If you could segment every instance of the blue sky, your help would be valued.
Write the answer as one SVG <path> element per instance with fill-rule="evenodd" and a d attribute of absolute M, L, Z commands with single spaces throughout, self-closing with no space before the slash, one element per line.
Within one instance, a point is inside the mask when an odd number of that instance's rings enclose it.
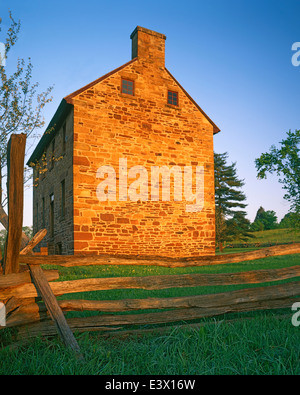
<path fill-rule="evenodd" d="M 253 0 L 249 2 L 238 0 L 135 1 L 65 0 L 47 2 L 36 0 L 0 0 L 0 15 L 3 21 L 0 42 L 4 40 L 4 33 L 8 25 L 8 10 L 12 11 L 15 18 L 21 20 L 22 26 L 19 40 L 7 62 L 7 68 L 13 68 L 18 57 L 31 57 L 34 66 L 33 81 L 39 81 L 41 90 L 54 84 L 53 101 L 44 112 L 47 126 L 63 97 L 132 59 L 130 33 L 138 25 L 166 34 L 166 67 L 221 129 L 221 133 L 215 136 L 215 151 L 219 153 L 228 152 L 230 161 L 237 162 L 238 176 L 245 180 L 248 218 L 252 221 L 259 206 L 275 211 L 280 220 L 290 208 L 283 198 L 284 193 L 275 175 L 265 180 L 257 180 L 254 159 L 283 139 L 287 131 L 300 128 L 300 68 L 292 65 L 292 44 L 300 41 L 300 2 L 296 0 Z M 32 189 L 25 191 L 24 225 L 32 225 Z"/>

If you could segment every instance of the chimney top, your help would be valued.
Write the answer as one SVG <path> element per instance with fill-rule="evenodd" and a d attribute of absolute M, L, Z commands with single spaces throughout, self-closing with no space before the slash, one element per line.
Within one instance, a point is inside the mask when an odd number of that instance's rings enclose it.
<path fill-rule="evenodd" d="M 156 64 L 160 67 L 165 67 L 165 43 L 166 37 L 165 35 L 143 27 L 137 26 L 134 30 L 130 36 L 132 43 L 132 59 L 137 57 L 141 59 L 146 60 L 152 63 Z"/>
<path fill-rule="evenodd" d="M 155 36 L 163 39 L 166 40 L 166 35 L 162 34 L 146 28 L 139 26 L 137 26 L 134 30 L 130 36 L 131 40 L 133 38 L 135 34 L 139 31 Z"/>

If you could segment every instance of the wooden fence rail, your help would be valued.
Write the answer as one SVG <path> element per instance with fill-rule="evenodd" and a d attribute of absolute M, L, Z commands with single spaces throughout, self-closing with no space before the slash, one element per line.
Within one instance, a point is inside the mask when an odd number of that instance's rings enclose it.
<path fill-rule="evenodd" d="M 236 263 L 276 256 L 280 256 L 300 253 L 300 243 L 294 243 L 296 244 L 274 246 L 253 251 L 240 253 L 220 255 L 218 256 L 196 257 L 179 258 L 157 257 L 139 257 L 96 255 L 83 255 L 65 256 L 61 255 L 55 256 L 23 256 L 20 261 L 20 263 L 33 265 L 38 265 L 42 264 L 62 266 L 66 267 L 96 265 L 144 265 L 149 266 L 180 267 L 203 266 L 231 263 Z"/>
<path fill-rule="evenodd" d="M 249 284 L 257 284 L 271 282 L 272 285 L 214 294 L 166 298 L 125 299 L 121 300 L 59 300 L 58 303 L 62 311 L 96 311 L 102 313 L 122 313 L 112 315 L 102 314 L 91 317 L 68 318 L 67 321 L 70 328 L 79 331 L 97 330 L 104 331 L 120 329 L 124 326 L 175 323 L 181 321 L 188 321 L 228 313 L 283 308 L 289 307 L 296 301 L 295 297 L 300 296 L 300 281 L 294 281 L 282 284 L 275 284 L 279 281 L 290 279 L 295 280 L 300 277 L 300 266 L 269 270 L 257 270 L 238 273 L 165 275 L 157 276 L 135 277 L 98 278 L 53 282 L 59 277 L 56 270 L 44 270 L 54 296 L 74 293 L 120 289 L 133 289 L 156 290 L 172 288 Z M 28 272 L 4 276 L 7 280 L 0 279 L 0 300 L 6 300 L 8 312 L 7 327 L 19 326 L 19 335 L 25 336 L 25 324 L 27 336 L 34 336 L 39 332 L 45 335 L 53 334 L 55 329 L 50 322 L 48 308 L 42 303 L 37 303 L 41 296 L 34 283 L 28 282 Z M 146 313 L 150 309 L 156 309 L 161 311 Z M 123 314 L 134 310 L 139 314 Z"/>
<path fill-rule="evenodd" d="M 230 313 L 290 307 L 300 296 L 300 265 L 278 269 L 256 270 L 238 273 L 203 273 L 138 277 L 93 278 L 68 281 L 59 281 L 59 271 L 42 269 L 42 264 L 70 267 L 92 265 L 137 265 L 177 267 L 205 266 L 241 262 L 274 256 L 300 254 L 300 243 L 282 246 L 276 246 L 239 254 L 231 254 L 212 257 L 191 257 L 185 258 L 105 256 L 34 256 L 32 249 L 46 236 L 46 230 L 39 231 L 29 243 L 20 252 L 22 234 L 23 190 L 23 173 L 25 141 L 27 137 L 13 135 L 10 142 L 8 152 L 9 207 L 8 232 L 3 263 L 3 273 L 0 272 L 0 301 L 5 303 L 7 318 L 7 327 L 18 327 L 19 337 L 60 334 L 64 342 L 80 356 L 80 350 L 71 329 L 79 331 L 92 331 L 99 330 L 105 332 L 121 330 L 124 326 L 173 324 L 184 321 L 190 322 L 202 318 Z M 154 297 L 142 299 L 104 300 L 57 300 L 57 296 L 84 292 L 129 289 L 158 290 L 184 287 L 192 288 L 194 295 L 178 297 Z M 228 285 L 252 285 L 264 283 L 263 287 L 254 287 L 222 293 L 201 295 L 196 287 Z M 63 312 L 73 311 L 77 312 L 86 311 L 99 312 L 99 315 L 66 319 Z M 277 283 L 284 280 L 293 280 L 281 284 Z"/>
<path fill-rule="evenodd" d="M 286 268 L 269 270 L 261 270 L 242 272 L 241 273 L 207 274 L 198 273 L 194 274 L 172 275 L 164 275 L 140 277 L 124 277 L 102 278 L 95 278 L 74 280 L 55 282 L 51 282 L 50 286 L 55 296 L 73 293 L 110 290 L 115 289 L 132 289 L 157 290 L 169 288 L 195 287 L 204 286 L 232 285 L 243 284 L 255 284 L 289 279 L 300 276 L 300 266 L 295 266 Z M 37 289 L 33 283 L 27 283 L 15 286 L 8 286 L 0 284 L 0 300 L 7 299 L 13 296 L 19 298 L 30 298 L 39 296 Z"/>
<path fill-rule="evenodd" d="M 255 300 L 253 291 L 247 300 L 246 296 L 243 302 L 240 301 L 238 294 L 234 297 L 231 293 L 223 294 L 208 295 L 204 295 L 202 300 L 197 301 L 192 297 L 177 301 L 177 306 L 186 306 L 183 308 L 177 308 L 172 305 L 172 309 L 158 312 L 142 313 L 136 314 L 100 315 L 89 317 L 82 317 L 70 318 L 67 320 L 70 328 L 77 331 L 93 331 L 98 330 L 103 331 L 123 329 L 123 326 L 159 324 L 175 323 L 181 321 L 189 321 L 207 317 L 222 315 L 228 313 L 253 311 L 258 310 L 288 308 L 297 300 L 292 297 L 284 297 L 278 300 L 275 295 L 265 295 Z M 21 334 L 29 336 L 34 336 L 39 333 L 46 334 L 53 334 L 52 325 L 48 326 L 49 322 L 37 319 L 38 323 L 27 325 L 26 329 L 21 328 Z M 171 306 L 174 299 L 163 301 L 160 305 L 155 304 L 158 300 L 154 300 L 154 305 L 148 304 L 148 308 Z M 140 302 L 143 308 L 142 300 L 125 301 L 125 310 L 120 312 L 128 312 L 127 306 L 131 306 Z M 289 292 L 292 296 L 299 295 L 299 284 L 294 284 L 294 289 Z M 65 302 L 61 301 L 60 305 L 63 309 L 65 303 L 68 311 L 70 307 L 69 301 Z M 28 313 L 30 313 L 33 306 L 29 306 Z M 44 312 L 44 320 L 46 320 L 45 311 Z M 202 307 L 190 307 L 199 305 Z M 153 302 L 150 299 L 148 303 Z M 124 301 L 118 301 L 122 304 Z M 26 310 L 22 313 L 26 314 Z M 247 292 L 250 290 L 243 290 Z M 251 302 L 251 295 L 253 299 Z M 98 307 L 105 305 L 105 300 L 103 305 Z M 89 306 L 85 305 L 84 308 Z"/>

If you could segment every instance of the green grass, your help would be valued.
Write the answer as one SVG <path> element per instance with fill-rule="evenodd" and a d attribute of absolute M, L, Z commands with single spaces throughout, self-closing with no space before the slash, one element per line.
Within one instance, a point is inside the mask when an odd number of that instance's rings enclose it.
<path fill-rule="evenodd" d="M 254 242 L 263 243 L 276 243 L 281 244 L 285 243 L 300 242 L 300 232 L 295 232 L 294 230 L 290 229 L 275 229 L 273 230 L 262 231 L 256 232 L 252 232 L 255 236 Z"/>
<path fill-rule="evenodd" d="M 300 329 L 293 327 L 288 319 L 279 319 L 271 315 L 260 314 L 253 320 L 230 323 L 222 322 L 214 322 L 198 329 L 171 329 L 167 334 L 147 334 L 140 338 L 134 336 L 124 339 L 113 338 L 103 339 L 91 334 L 76 335 L 85 359 L 84 363 L 77 361 L 64 347 L 58 340 L 45 340 L 38 338 L 27 346 L 14 351 L 5 350 L 0 353 L 1 359 L 0 374 L 27 374 L 39 375 L 43 374 L 76 375 L 82 374 L 101 375 L 167 375 L 189 375 L 198 374 L 215 375 L 219 374 L 284 375 L 293 374 L 297 376 L 300 372 Z"/>
<path fill-rule="evenodd" d="M 57 337 L 50 339 L 34 338 L 29 343 L 14 350 L 7 348 L 0 349 L 0 374 L 78 374 L 126 375 L 205 374 L 209 375 L 224 374 L 253 374 L 257 375 L 276 374 L 300 374 L 300 327 L 294 327 L 291 322 L 293 312 L 289 309 L 274 311 L 261 311 L 249 313 L 234 314 L 197 321 L 204 326 L 196 328 L 173 327 L 162 333 L 146 333 L 142 336 L 131 335 L 125 338 L 110 337 L 105 339 L 98 333 L 75 334 L 85 358 L 85 363 L 80 363 L 66 350 Z M 300 254 L 288 256 L 274 257 L 234 264 L 172 269 L 160 267 L 134 266 L 100 266 L 65 268 L 60 268 L 60 281 L 81 278 L 159 275 L 193 273 L 218 273 L 239 272 L 252 270 L 281 268 L 300 264 Z M 67 295 L 61 298 L 108 299 L 180 296 L 194 294 L 202 294 L 222 292 L 246 287 L 237 285 L 231 286 L 181 288 L 154 291 L 138 290 L 120 290 L 98 291 Z M 5 330 L 0 333 L 0 340 L 6 346 L 12 344 L 11 337 L 13 331 Z M 67 314 L 73 316 L 96 314 L 89 312 L 77 313 L 73 312 Z M 251 287 L 262 286 L 258 284 L 246 286 Z"/>
<path fill-rule="evenodd" d="M 277 269 L 300 264 L 300 254 L 285 256 L 271 257 L 254 261 L 247 261 L 240 263 L 184 268 L 170 268 L 154 266 L 113 266 L 115 265 L 66 268 L 58 268 L 60 272 L 60 279 L 57 281 L 68 280 L 73 280 L 78 278 L 121 277 L 167 275 L 198 273 L 231 273 L 248 271 L 266 269 Z M 226 286 L 190 287 L 157 290 L 128 289 L 122 290 L 95 291 L 77 294 L 69 294 L 62 297 L 63 299 L 78 298 L 81 294 L 80 298 L 95 299 L 99 298 L 103 299 L 137 298 L 150 297 L 165 297 L 182 296 L 194 294 L 204 294 L 222 292 L 238 289 L 245 288 L 245 285 L 230 285 Z M 247 288 L 261 286 L 261 284 L 248 284 Z"/>
<path fill-rule="evenodd" d="M 300 243 L 300 232 L 292 229 L 275 229 L 271 230 L 252 232 L 252 235 L 256 237 L 252 238 L 249 238 L 247 242 L 234 241 L 234 242 L 227 243 L 227 247 L 226 250 L 229 250 L 233 248 L 240 247 L 244 248 L 248 246 L 253 247 L 264 247 L 270 245 L 284 244 L 293 243 Z"/>

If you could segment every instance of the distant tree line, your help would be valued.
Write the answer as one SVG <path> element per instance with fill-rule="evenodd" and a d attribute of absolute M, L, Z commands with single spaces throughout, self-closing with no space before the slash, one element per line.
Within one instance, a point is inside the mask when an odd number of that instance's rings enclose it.
<path fill-rule="evenodd" d="M 216 212 L 215 216 L 216 222 L 216 244 L 222 252 L 224 242 L 237 241 L 245 241 L 249 238 L 255 237 L 251 233 L 250 226 L 250 222 L 246 217 L 246 197 L 242 190 L 245 181 L 239 179 L 237 175 L 236 163 L 228 164 L 228 153 L 226 152 L 221 154 L 215 153 L 214 158 L 215 168 L 214 166 L 215 188 L 215 206 Z"/>
<path fill-rule="evenodd" d="M 266 172 L 277 172 L 278 175 L 282 174 L 280 181 L 286 191 L 285 197 L 291 204 L 290 212 L 279 222 L 276 213 L 272 210 L 266 210 L 260 206 L 253 222 L 246 218 L 246 196 L 242 190 L 245 181 L 238 178 L 237 173 L 236 163 L 228 164 L 228 153 L 214 154 L 215 168 L 216 239 L 216 243 L 221 251 L 225 242 L 239 241 L 244 242 L 256 236 L 252 232 L 281 228 L 300 229 L 300 163 L 299 152 L 300 132 L 295 130 L 295 133 L 289 132 L 287 139 L 281 142 L 282 148 L 277 150 L 273 145 L 270 153 L 262 154 L 260 158 L 255 161 L 256 167 L 258 171 L 258 178 L 266 178 Z"/>
<path fill-rule="evenodd" d="M 255 160 L 255 164 L 258 174 L 258 179 L 263 179 L 267 178 L 267 173 L 271 174 L 275 173 L 279 178 L 279 181 L 282 185 L 285 192 L 284 199 L 290 203 L 290 212 L 292 215 L 293 221 L 296 220 L 295 226 L 300 228 L 300 130 L 295 130 L 295 132 L 288 131 L 286 138 L 279 143 L 280 144 L 278 148 L 272 145 L 269 152 L 263 153 L 260 157 Z"/>
<path fill-rule="evenodd" d="M 296 214 L 292 212 L 287 213 L 279 223 L 276 213 L 272 210 L 265 211 L 263 207 L 260 207 L 257 212 L 253 223 L 251 223 L 250 228 L 251 231 L 257 231 L 270 230 L 275 229 L 296 228 L 297 223 L 297 219 L 298 219 Z"/>

